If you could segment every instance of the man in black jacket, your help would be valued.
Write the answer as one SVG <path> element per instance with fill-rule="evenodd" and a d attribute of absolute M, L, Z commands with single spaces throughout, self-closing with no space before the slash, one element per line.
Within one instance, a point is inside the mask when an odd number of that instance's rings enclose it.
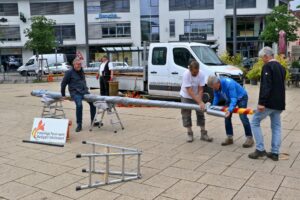
<path fill-rule="evenodd" d="M 65 95 L 65 89 L 68 84 L 68 89 L 71 97 L 74 101 L 76 105 L 76 117 L 77 125 L 76 132 L 80 132 L 82 129 L 82 115 L 83 107 L 82 102 L 84 98 L 84 95 L 89 93 L 86 83 L 84 72 L 83 72 L 81 64 L 81 60 L 77 58 L 75 58 L 73 62 L 73 67 L 65 73 L 64 77 L 61 83 L 61 94 L 64 99 Z M 90 108 L 90 113 L 91 121 L 93 121 L 93 119 L 96 113 L 96 109 L 94 105 L 92 105 L 94 104 L 89 102 Z"/>
<path fill-rule="evenodd" d="M 252 131 L 256 141 L 256 149 L 254 153 L 249 154 L 249 158 L 253 159 L 257 159 L 260 157 L 264 157 L 265 155 L 275 161 L 278 161 L 280 151 L 279 151 L 281 143 L 281 118 L 280 116 L 282 111 L 285 110 L 285 80 L 286 72 L 283 66 L 279 62 L 274 59 L 273 54 L 273 50 L 269 47 L 264 47 L 259 53 L 259 57 L 261 57 L 265 63 L 262 70 L 261 76 L 261 80 L 259 98 L 258 104 L 257 111 L 253 117 L 251 125 Z M 260 124 L 262 120 L 266 118 L 268 115 L 271 120 L 272 139 L 271 146 L 272 144 L 271 152 L 266 153 L 264 146 L 263 134 L 261 130 Z"/>

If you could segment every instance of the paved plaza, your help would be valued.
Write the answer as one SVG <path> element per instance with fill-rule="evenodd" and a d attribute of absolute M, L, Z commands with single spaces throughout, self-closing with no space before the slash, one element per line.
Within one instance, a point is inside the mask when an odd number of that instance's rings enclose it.
<path fill-rule="evenodd" d="M 108 122 L 104 121 L 104 126 L 100 129 L 95 128 L 93 132 L 88 132 L 89 120 L 89 106 L 84 103 L 84 122 L 83 131 L 75 134 L 75 107 L 72 101 L 63 102 L 68 118 L 74 122 L 71 133 L 71 140 L 62 148 L 34 144 L 22 143 L 22 139 L 29 139 L 34 117 L 39 117 L 42 110 L 42 105 L 39 98 L 30 96 L 30 92 L 34 89 L 44 89 L 59 91 L 59 83 L 45 83 L 43 84 L 0 84 L 0 142 L 0 199 L 45 200 L 68 200 L 72 199 L 87 200 L 125 200 L 144 199 L 169 200 L 173 199 L 184 200 L 206 200 L 211 199 L 216 200 L 239 199 L 267 200 L 271 199 L 282 200 L 300 200 L 300 92 L 299 88 L 287 88 L 287 109 L 282 115 L 283 127 L 281 152 L 290 154 L 288 160 L 282 160 L 275 162 L 269 159 L 259 160 L 248 160 L 248 153 L 252 152 L 255 148 L 245 149 L 241 147 L 244 141 L 243 128 L 238 116 L 233 118 L 235 136 L 233 145 L 225 147 L 220 146 L 225 137 L 224 119 L 207 116 L 206 121 L 208 131 L 210 136 L 214 137 L 214 143 L 201 142 L 199 138 L 200 132 L 198 128 L 193 129 L 198 138 L 192 143 L 185 143 L 186 136 L 185 129 L 182 128 L 180 110 L 156 108 L 117 108 L 126 129 L 115 134 Z M 88 167 L 87 160 L 75 158 L 76 154 L 90 151 L 85 145 L 80 143 L 84 140 L 92 141 L 128 147 L 138 148 L 143 151 L 141 173 L 142 171 L 142 179 L 98 188 L 75 191 L 76 186 L 88 183 L 87 174 L 81 173 L 82 168 Z M 247 86 L 250 98 L 249 107 L 255 108 L 258 95 L 258 86 Z M 269 118 L 263 124 L 266 146 L 269 151 L 271 141 L 269 123 Z M 112 160 L 111 164 L 117 167 L 119 162 Z M 133 167 L 133 162 L 128 162 L 129 166 Z"/>

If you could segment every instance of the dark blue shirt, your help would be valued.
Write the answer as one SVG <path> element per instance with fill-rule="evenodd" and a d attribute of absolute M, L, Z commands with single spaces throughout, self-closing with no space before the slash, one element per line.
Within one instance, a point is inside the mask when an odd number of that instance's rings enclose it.
<path fill-rule="evenodd" d="M 82 95 L 90 93 L 88 91 L 84 73 L 82 69 L 79 71 L 74 70 L 74 68 L 71 69 L 67 71 L 66 71 L 63 79 L 61 83 L 61 92 L 62 96 L 65 96 L 65 89 L 68 84 L 68 89 L 70 93 L 71 97 L 75 95 Z"/>

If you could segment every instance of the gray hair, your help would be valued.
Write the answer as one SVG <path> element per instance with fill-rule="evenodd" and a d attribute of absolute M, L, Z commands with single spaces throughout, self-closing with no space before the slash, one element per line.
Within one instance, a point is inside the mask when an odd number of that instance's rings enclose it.
<path fill-rule="evenodd" d="M 263 48 L 259 51 L 258 57 L 259 56 L 260 57 L 269 56 L 273 57 L 274 54 L 273 49 L 267 46 Z"/>
<path fill-rule="evenodd" d="M 208 77 L 207 84 L 209 87 L 212 87 L 213 85 L 214 84 L 219 82 L 219 78 L 217 76 L 211 75 Z"/>

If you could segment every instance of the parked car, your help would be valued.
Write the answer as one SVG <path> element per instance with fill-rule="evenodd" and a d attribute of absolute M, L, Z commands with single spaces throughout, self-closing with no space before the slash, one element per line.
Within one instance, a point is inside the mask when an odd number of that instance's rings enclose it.
<path fill-rule="evenodd" d="M 16 69 L 21 66 L 21 60 L 18 58 L 14 58 L 16 57 L 13 56 L 9 57 L 9 58 L 7 62 L 8 68 L 9 70 Z"/>
<path fill-rule="evenodd" d="M 243 67 L 247 69 L 248 70 L 252 68 L 255 62 L 257 62 L 257 58 L 244 58 L 243 63 Z"/>
<path fill-rule="evenodd" d="M 51 64 L 47 67 L 44 68 L 44 74 L 52 73 L 54 74 L 58 74 L 63 73 L 72 67 L 66 62 L 62 62 L 64 63 Z"/>
<path fill-rule="evenodd" d="M 101 64 L 101 62 L 92 62 L 92 64 L 91 62 L 87 68 L 84 68 L 84 72 L 98 72 L 100 68 Z M 124 62 L 109 62 L 112 63 L 113 67 L 113 70 L 119 70 L 121 69 L 130 67 L 126 62 L 122 63 Z"/>
<path fill-rule="evenodd" d="M 58 63 L 64 63 L 68 60 L 67 59 L 65 54 L 46 54 L 42 55 L 39 55 L 38 58 L 35 56 L 30 57 L 28 61 L 23 65 L 16 70 L 22 75 L 25 76 L 29 74 L 30 73 L 37 73 L 41 71 L 41 69 L 39 69 L 39 63 L 42 58 L 43 68 L 46 68 L 48 64 L 48 66 L 57 62 Z M 44 71 L 45 73 L 45 69 L 43 69 Z"/>

